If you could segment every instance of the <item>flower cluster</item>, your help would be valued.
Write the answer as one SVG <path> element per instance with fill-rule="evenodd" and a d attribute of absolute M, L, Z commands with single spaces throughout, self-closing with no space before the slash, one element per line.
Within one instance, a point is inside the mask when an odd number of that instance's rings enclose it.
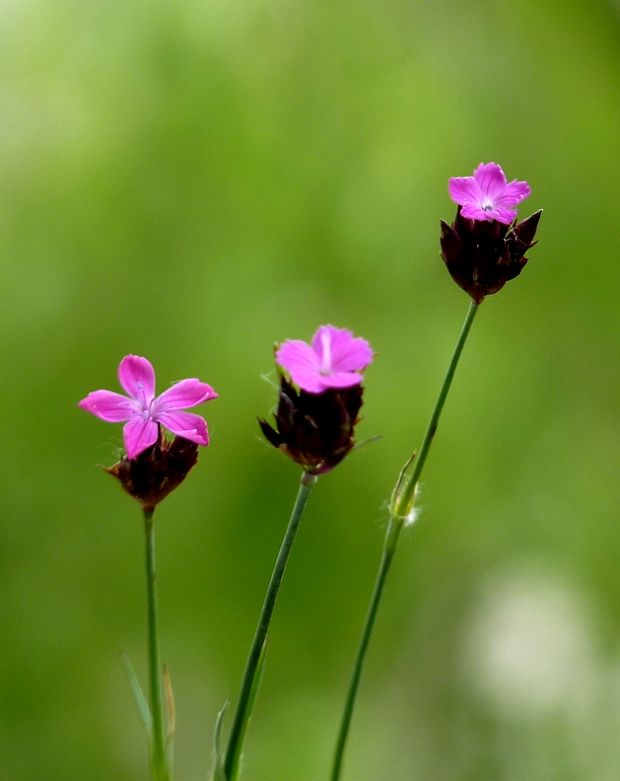
<path fill-rule="evenodd" d="M 363 399 L 363 372 L 373 360 L 373 352 L 368 342 L 345 329 L 323 324 L 308 343 L 300 340 L 287 340 L 275 351 L 280 373 L 279 395 L 274 427 L 262 418 L 258 421 L 266 439 L 314 476 L 331 470 L 354 447 L 354 433 Z M 148 505 L 160 499 L 182 480 L 197 459 L 197 445 L 206 446 L 210 440 L 205 418 L 186 410 L 218 396 L 211 386 L 195 378 L 180 381 L 156 397 L 154 368 L 146 358 L 130 354 L 121 360 L 117 378 L 127 395 L 97 389 L 79 402 L 79 406 L 107 422 L 124 422 L 123 436 L 126 456 L 109 471 L 120 480 L 131 495 Z M 452 278 L 478 304 L 519 274 L 527 261 L 526 252 L 533 246 L 541 210 L 517 224 L 517 205 L 532 192 L 527 181 L 508 180 L 498 163 L 481 163 L 469 177 L 451 177 L 448 187 L 451 198 L 459 208 L 451 226 L 441 220 L 441 255 Z M 163 434 L 162 426 L 177 436 L 170 443 Z"/>

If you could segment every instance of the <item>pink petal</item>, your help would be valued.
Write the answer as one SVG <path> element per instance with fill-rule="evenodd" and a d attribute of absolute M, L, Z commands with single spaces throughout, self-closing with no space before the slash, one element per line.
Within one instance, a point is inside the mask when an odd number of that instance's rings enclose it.
<path fill-rule="evenodd" d="M 209 442 L 208 428 L 205 419 L 198 415 L 192 413 L 178 412 L 165 412 L 157 415 L 157 420 L 173 433 L 200 445 L 206 446 Z"/>
<path fill-rule="evenodd" d="M 158 435 L 158 426 L 150 417 L 146 418 L 137 415 L 126 423 L 123 429 L 123 435 L 125 448 L 127 456 L 130 460 L 134 458 L 157 441 Z"/>
<path fill-rule="evenodd" d="M 105 390 L 99 390 L 92 392 L 78 403 L 79 407 L 108 422 L 116 422 L 127 421 L 135 415 L 137 410 L 135 401 L 123 395 L 113 392 Z"/>
<path fill-rule="evenodd" d="M 474 172 L 474 177 L 483 193 L 494 200 L 496 196 L 501 195 L 506 185 L 506 177 L 501 167 L 494 162 L 486 164 L 481 163 Z"/>
<path fill-rule="evenodd" d="M 214 391 L 212 387 L 194 378 L 179 381 L 175 384 L 158 396 L 153 407 L 153 414 L 155 415 L 163 412 L 176 410 L 194 406 L 208 400 L 216 398 L 218 394 Z"/>
<path fill-rule="evenodd" d="M 276 360 L 279 365 L 289 373 L 296 384 L 300 384 L 296 378 L 300 373 L 319 373 L 319 368 L 318 357 L 310 345 L 300 340 L 286 340 L 279 348 L 276 353 Z"/>
<path fill-rule="evenodd" d="M 359 384 L 363 381 L 363 376 L 357 372 L 345 371 L 337 372 L 320 378 L 324 389 L 329 388 L 345 388 L 352 387 Z"/>
<path fill-rule="evenodd" d="M 480 187 L 473 177 L 453 177 L 449 179 L 448 187 L 450 198 L 457 204 L 463 206 L 470 203 L 478 203 L 481 197 Z"/>
<path fill-rule="evenodd" d="M 118 371 L 119 382 L 125 391 L 134 399 L 140 403 L 142 409 L 146 409 L 154 397 L 155 393 L 155 375 L 153 367 L 149 361 L 143 357 L 135 355 L 128 355 L 121 360 Z"/>
<path fill-rule="evenodd" d="M 514 220 L 517 215 L 517 211 L 515 210 L 504 208 L 497 205 L 490 213 L 495 220 L 504 224 L 510 224 Z"/>
<path fill-rule="evenodd" d="M 484 210 L 480 207 L 478 203 L 473 203 L 462 206 L 461 212 L 461 216 L 470 219 L 482 221 L 489 221 L 494 219 L 492 212 Z"/>
<path fill-rule="evenodd" d="M 354 337 L 352 333 L 346 329 L 339 329 L 332 326 L 324 326 L 323 329 L 328 329 L 331 340 L 331 368 L 333 372 L 343 372 L 360 371 L 364 369 L 372 362 L 373 352 L 369 344 L 364 338 Z"/>
<path fill-rule="evenodd" d="M 495 199 L 495 203 L 497 206 L 508 207 L 514 206 L 520 202 L 531 194 L 531 189 L 529 185 L 526 181 L 520 181 L 514 180 L 506 185 L 501 195 Z"/>
<path fill-rule="evenodd" d="M 291 374 L 291 379 L 299 388 L 308 393 L 320 393 L 324 391 L 327 386 L 325 384 L 326 377 L 322 376 L 316 369 L 312 370 L 298 369 L 295 374 Z"/>

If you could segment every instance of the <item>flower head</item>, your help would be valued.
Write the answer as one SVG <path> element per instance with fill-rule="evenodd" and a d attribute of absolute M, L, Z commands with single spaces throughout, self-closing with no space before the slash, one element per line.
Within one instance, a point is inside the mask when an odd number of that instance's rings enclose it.
<path fill-rule="evenodd" d="M 531 189 L 527 182 L 514 180 L 508 183 L 502 168 L 496 163 L 492 162 L 487 164 L 481 163 L 474 171 L 473 176 L 465 177 L 450 177 L 448 188 L 451 199 L 457 204 L 461 206 L 461 213 L 463 217 L 475 220 L 486 221 L 496 220 L 504 224 L 509 224 L 517 217 L 517 210 L 512 208 L 530 195 Z"/>
<path fill-rule="evenodd" d="M 304 391 L 315 394 L 321 393 L 331 388 L 348 388 L 360 384 L 363 378 L 361 373 L 372 361 L 374 353 L 365 339 L 353 336 L 352 331 L 337 328 L 331 325 L 325 325 L 318 328 L 310 344 L 300 340 L 286 340 L 276 352 L 277 363 L 288 372 L 292 380 Z"/>
<path fill-rule="evenodd" d="M 329 471 L 341 461 L 354 446 L 354 428 L 357 423 L 363 395 L 362 372 L 373 360 L 373 351 L 365 339 L 353 336 L 351 331 L 327 325 L 318 328 L 310 344 L 297 340 L 286 340 L 276 352 L 276 362 L 290 375 L 290 380 L 281 373 L 278 405 L 275 414 L 275 428 L 259 418 L 259 424 L 267 440 L 303 467 L 306 472 L 316 475 Z"/>
<path fill-rule="evenodd" d="M 125 422 L 123 436 L 127 459 L 134 459 L 158 441 L 160 424 L 178 436 L 199 445 L 207 446 L 209 439 L 205 418 L 183 410 L 217 397 L 217 393 L 207 384 L 193 378 L 180 381 L 158 396 L 155 396 L 155 374 L 151 363 L 144 357 L 129 354 L 121 360 L 118 371 L 119 382 L 128 396 L 106 390 L 96 390 L 78 403 L 81 408 L 108 422 Z"/>

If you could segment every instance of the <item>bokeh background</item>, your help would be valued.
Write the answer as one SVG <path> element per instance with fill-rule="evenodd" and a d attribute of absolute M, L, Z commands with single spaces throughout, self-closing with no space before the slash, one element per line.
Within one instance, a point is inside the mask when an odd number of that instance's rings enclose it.
<path fill-rule="evenodd" d="M 126 352 L 148 355 L 156 367 L 160 389 L 185 376 L 201 376 L 221 393 L 205 409 L 213 439 L 192 476 L 158 511 L 158 556 L 163 655 L 173 674 L 177 703 L 176 776 L 183 781 L 207 778 L 214 718 L 227 697 L 234 700 L 259 607 L 298 484 L 298 469 L 260 439 L 255 416 L 268 414 L 274 403 L 272 344 L 287 337 L 309 338 L 320 322 L 349 327 L 372 342 L 378 357 L 367 373 L 365 413 L 358 437 L 382 436 L 320 481 L 303 520 L 274 619 L 266 670 L 248 737 L 244 778 L 250 781 L 319 781 L 326 778 L 350 668 L 379 556 L 390 489 L 403 460 L 418 444 L 467 306 L 467 297 L 450 280 L 438 255 L 438 221 L 454 214 L 445 186 L 450 175 L 468 175 L 480 161 L 498 160 L 511 178 L 528 178 L 534 192 L 520 214 L 545 208 L 537 246 L 523 275 L 483 304 L 464 354 L 425 474 L 421 517 L 401 541 L 368 658 L 342 781 L 614 781 L 620 778 L 619 390 L 618 239 L 620 9 L 617 2 L 401 0 L 189 0 L 144 2 L 0 2 L 0 343 L 2 355 L 0 581 L 0 778 L 4 781 L 138 781 L 148 778 L 145 743 L 118 657 L 125 648 L 145 679 L 143 541 L 139 510 L 99 468 L 116 459 L 122 430 L 78 411 L 76 401 L 95 388 L 116 388 L 116 364 Z"/>

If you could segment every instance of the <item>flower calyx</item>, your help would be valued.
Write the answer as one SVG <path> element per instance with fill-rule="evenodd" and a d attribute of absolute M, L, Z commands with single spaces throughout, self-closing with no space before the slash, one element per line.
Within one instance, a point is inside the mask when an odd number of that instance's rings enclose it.
<path fill-rule="evenodd" d="M 159 426 L 158 440 L 154 444 L 144 450 L 137 456 L 131 459 L 125 456 L 117 463 L 105 470 L 118 480 L 126 493 L 139 502 L 145 511 L 151 511 L 181 484 L 198 459 L 198 444 L 180 436 L 176 436 L 171 440 L 165 437 Z"/>
<path fill-rule="evenodd" d="M 263 419 L 259 419 L 259 425 L 268 442 L 279 449 L 311 475 L 319 475 L 328 472 L 341 462 L 354 446 L 355 425 L 359 422 L 359 412 L 362 406 L 363 386 L 359 384 L 344 388 L 330 388 L 320 393 L 312 393 L 296 388 L 281 373 L 278 403 L 275 413 L 275 427 Z"/>
<path fill-rule="evenodd" d="M 452 278 L 472 299 L 476 304 L 480 304 L 486 296 L 497 292 L 510 280 L 519 275 L 528 260 L 525 253 L 536 244 L 534 240 L 542 210 L 536 212 L 521 222 L 508 224 L 496 220 L 486 221 L 465 218 L 459 205 L 455 219 L 451 225 L 442 220 L 440 242 L 442 258 Z"/>

